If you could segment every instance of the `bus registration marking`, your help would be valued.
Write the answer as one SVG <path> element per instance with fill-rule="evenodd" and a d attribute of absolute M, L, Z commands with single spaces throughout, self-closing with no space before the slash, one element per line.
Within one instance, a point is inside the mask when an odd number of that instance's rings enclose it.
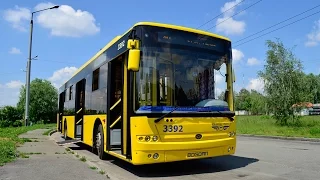
<path fill-rule="evenodd" d="M 181 125 L 177 126 L 179 125 L 164 125 L 163 128 L 163 132 L 177 132 L 180 131 L 178 132 L 183 132 L 183 126 Z"/>
<path fill-rule="evenodd" d="M 208 152 L 189 152 L 191 153 L 187 153 L 187 157 L 192 157 L 190 158 L 195 157 L 208 156 Z"/>

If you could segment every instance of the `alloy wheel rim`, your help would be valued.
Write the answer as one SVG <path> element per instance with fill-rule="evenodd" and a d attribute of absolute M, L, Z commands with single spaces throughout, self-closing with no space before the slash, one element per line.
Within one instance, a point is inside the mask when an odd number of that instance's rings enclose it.
<path fill-rule="evenodd" d="M 101 139 L 101 134 L 99 131 L 96 136 L 96 146 L 99 153 L 100 153 Z"/>

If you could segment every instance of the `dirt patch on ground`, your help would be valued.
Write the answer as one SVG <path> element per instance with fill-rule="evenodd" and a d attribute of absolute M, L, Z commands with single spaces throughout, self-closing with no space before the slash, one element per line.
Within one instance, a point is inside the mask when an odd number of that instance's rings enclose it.
<path fill-rule="evenodd" d="M 0 141 L 11 141 L 11 138 L 1 137 L 0 136 Z"/>

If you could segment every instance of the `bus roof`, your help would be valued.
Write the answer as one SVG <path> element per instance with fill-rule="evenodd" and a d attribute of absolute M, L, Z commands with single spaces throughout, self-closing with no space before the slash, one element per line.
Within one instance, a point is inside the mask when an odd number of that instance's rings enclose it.
<path fill-rule="evenodd" d="M 152 26 L 168 28 L 173 29 L 190 32 L 213 37 L 221 39 L 228 41 L 232 41 L 231 40 L 223 36 L 222 36 L 212 33 L 209 32 L 187 27 L 174 25 L 170 24 L 159 23 L 153 22 L 138 22 L 123 34 L 118 36 L 117 36 L 113 39 L 105 46 L 101 49 L 92 57 L 75 72 L 67 81 L 62 84 L 62 86 L 64 86 L 66 82 L 67 82 L 76 75 L 82 70 L 89 64 L 95 60 L 98 57 L 106 50 L 111 46 L 118 40 L 135 27 L 138 26 Z"/>
<path fill-rule="evenodd" d="M 136 23 L 133 27 L 141 25 L 152 26 L 154 26 L 168 28 L 179 30 L 190 32 L 196 33 L 198 34 L 205 35 L 213 37 L 218 38 L 229 41 L 232 41 L 226 37 L 222 36 L 212 33 L 209 32 L 187 27 L 174 25 L 170 24 L 166 24 L 153 22 L 138 22 L 140 23 Z"/>

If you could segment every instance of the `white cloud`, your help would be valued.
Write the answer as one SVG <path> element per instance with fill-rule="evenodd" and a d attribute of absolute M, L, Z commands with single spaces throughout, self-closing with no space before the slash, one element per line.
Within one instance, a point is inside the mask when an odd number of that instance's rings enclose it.
<path fill-rule="evenodd" d="M 12 81 L 6 84 L 7 89 L 8 88 L 13 89 L 19 88 L 18 89 L 23 85 L 25 84 L 20 81 Z"/>
<path fill-rule="evenodd" d="M 15 6 L 15 8 L 13 9 L 8 9 L 4 11 L 4 19 L 9 22 L 12 26 L 12 27 L 21 31 L 25 31 L 27 30 L 26 25 L 27 27 L 27 20 L 30 20 L 31 17 L 31 13 L 29 9 L 23 7 Z"/>
<path fill-rule="evenodd" d="M 0 83 L 0 107 L 3 106 L 9 105 L 14 106 L 16 106 L 17 103 L 19 98 L 20 88 L 23 84 L 21 81 L 16 81 L 14 80 L 12 81 L 2 85 Z"/>
<path fill-rule="evenodd" d="M 12 47 L 10 51 L 8 52 L 11 54 L 21 54 L 21 53 L 20 49 L 16 48 L 17 47 Z"/>
<path fill-rule="evenodd" d="M 314 41 L 307 41 L 305 44 L 305 46 L 310 47 L 312 47 L 317 46 L 318 42 Z"/>
<path fill-rule="evenodd" d="M 224 90 L 220 88 L 216 88 L 215 91 L 215 97 L 217 100 L 219 96 Z"/>
<path fill-rule="evenodd" d="M 244 57 L 243 51 L 242 53 L 241 51 L 236 49 L 232 49 L 232 58 L 234 63 L 235 63 L 243 59 Z"/>
<path fill-rule="evenodd" d="M 307 35 L 307 39 L 308 39 L 306 43 L 305 42 L 305 46 L 310 47 L 317 46 L 319 44 L 320 40 L 320 19 L 317 21 L 316 21 L 312 31 Z"/>
<path fill-rule="evenodd" d="M 224 80 L 225 78 L 219 73 L 220 72 L 215 70 L 215 78 L 216 84 L 220 84 L 220 83 L 224 82 Z"/>
<path fill-rule="evenodd" d="M 261 93 L 263 93 L 264 89 L 264 83 L 263 79 L 259 78 L 254 78 L 256 79 L 251 79 L 248 85 L 247 84 L 247 89 L 250 90 L 252 89 L 257 91 Z"/>
<path fill-rule="evenodd" d="M 226 65 L 224 64 L 222 64 L 220 69 L 219 71 L 215 70 L 214 69 L 215 81 L 215 98 L 219 98 L 218 97 L 226 88 L 225 76 L 224 76 L 226 72 Z"/>
<path fill-rule="evenodd" d="M 261 62 L 257 59 L 253 57 L 251 59 L 250 57 L 247 61 L 247 64 L 250 66 L 259 65 L 260 63 Z"/>
<path fill-rule="evenodd" d="M 217 33 L 218 32 L 223 32 L 227 35 L 239 35 L 244 33 L 245 29 L 245 25 L 246 25 L 244 21 L 239 21 L 232 19 L 234 18 L 227 19 L 230 17 L 224 17 L 222 18 L 218 18 L 217 23 L 215 24 L 220 24 L 216 26 Z"/>
<path fill-rule="evenodd" d="M 70 6 L 66 5 L 60 5 L 59 9 L 52 9 L 36 13 L 35 18 L 37 22 L 42 27 L 50 30 L 51 35 L 56 36 L 76 37 L 80 37 L 89 35 L 93 35 L 100 32 L 100 27 L 96 23 L 96 21 L 93 15 L 87 11 L 85 11 L 78 9 L 74 9 Z M 16 6 L 12 9 L 5 10 L 4 15 L 4 19 L 10 23 L 11 23 L 14 28 L 23 31 L 27 31 L 28 22 L 31 17 L 31 13 L 30 9 L 23 7 Z M 51 7 L 55 5 L 55 4 L 49 2 L 47 3 L 40 3 L 35 6 L 34 10 L 39 10 Z"/>
<path fill-rule="evenodd" d="M 235 11 L 235 8 L 231 8 L 234 6 L 239 3 L 240 3 L 241 0 L 235 0 L 237 1 L 226 2 L 222 8 L 221 9 L 220 8 L 221 12 L 225 12 L 224 15 L 224 16 L 228 16 L 229 17 L 233 15 Z"/>
<path fill-rule="evenodd" d="M 53 75 L 49 78 L 47 79 L 52 82 L 52 83 L 56 88 L 60 88 L 61 85 L 66 81 L 74 74 L 77 69 L 76 67 L 67 67 L 60 69 L 54 72 Z"/>
<path fill-rule="evenodd" d="M 222 18 L 218 18 L 216 22 L 216 31 L 219 32 L 223 32 L 227 35 L 238 35 L 243 34 L 245 30 L 246 24 L 244 21 L 240 21 L 233 19 L 234 18 L 230 16 L 232 16 L 236 13 L 235 12 L 236 7 L 229 9 L 239 3 L 242 0 L 236 0 L 234 1 L 228 2 L 224 4 L 224 5 L 220 10 L 224 13 Z M 227 10 L 229 11 L 225 12 L 223 12 Z"/>
<path fill-rule="evenodd" d="M 100 27 L 96 24 L 94 16 L 90 13 L 86 11 L 78 10 L 73 9 L 71 6 L 66 5 L 62 5 L 57 9 L 55 9 L 41 12 L 37 17 L 37 21 L 41 26 L 50 30 L 52 35 L 56 36 L 79 37 L 89 35 L 93 35 L 100 32 Z M 37 10 L 54 6 L 56 4 L 48 3 L 40 3 L 34 8 Z"/>

